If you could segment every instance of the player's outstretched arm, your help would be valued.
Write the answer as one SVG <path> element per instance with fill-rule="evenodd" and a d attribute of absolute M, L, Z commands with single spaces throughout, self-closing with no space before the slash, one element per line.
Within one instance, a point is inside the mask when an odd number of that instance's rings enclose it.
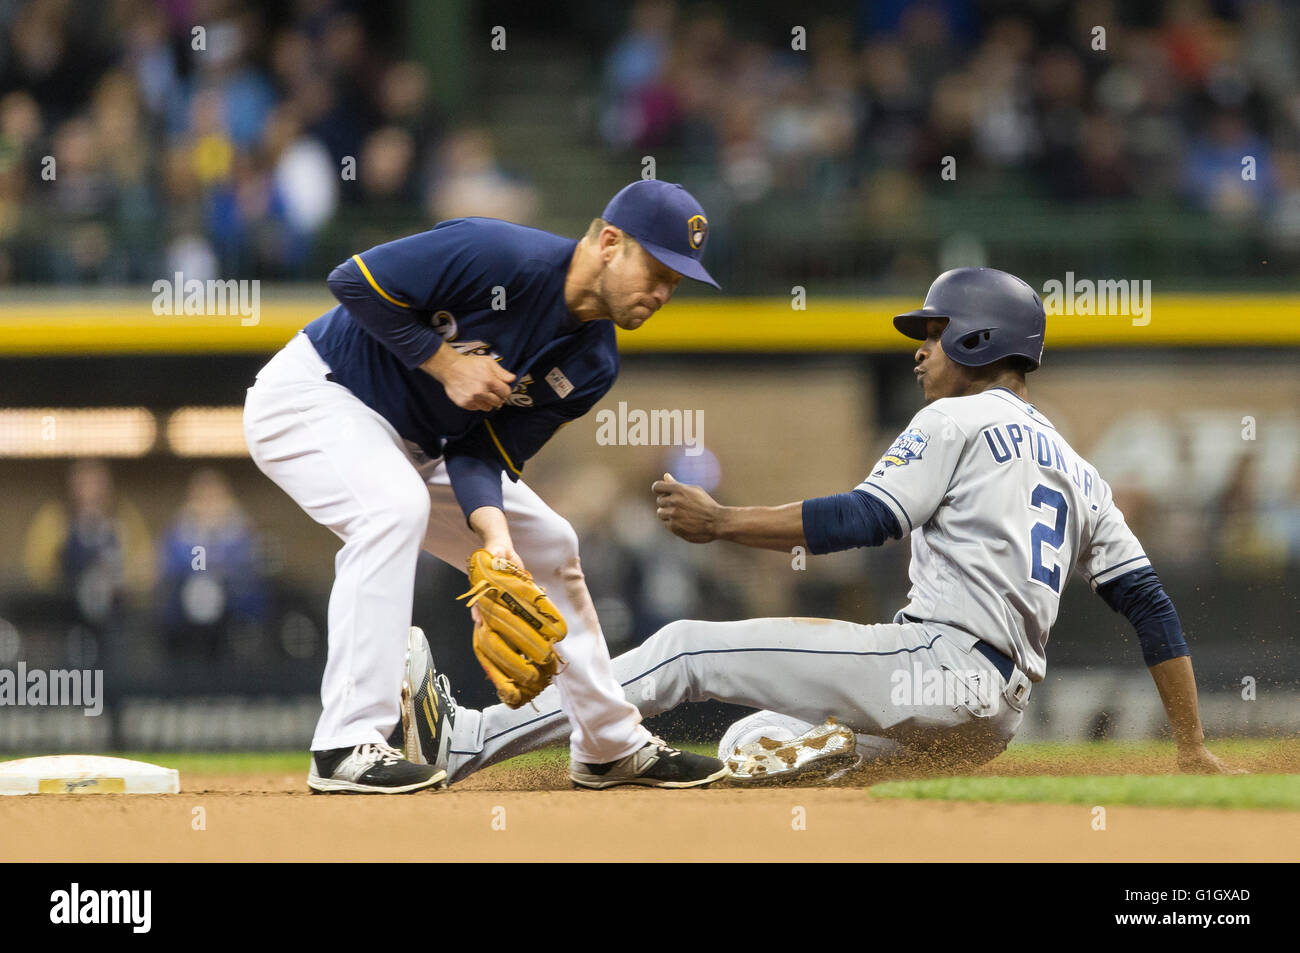
<path fill-rule="evenodd" d="M 652 489 L 656 496 L 657 514 L 673 533 L 690 542 L 705 543 L 721 539 L 757 548 L 788 551 L 795 546 L 805 545 L 801 501 L 774 507 L 731 507 L 721 505 L 700 487 L 678 482 L 667 472 L 663 480 L 654 482 Z"/>
<path fill-rule="evenodd" d="M 654 482 L 652 489 L 656 496 L 657 514 L 672 532 L 690 542 L 702 543 L 722 539 L 753 547 L 788 552 L 796 546 L 805 546 L 815 555 L 858 547 L 880 545 L 886 538 L 899 538 L 901 533 L 895 519 L 882 504 L 860 491 L 795 502 L 775 507 L 730 507 L 719 504 L 700 487 L 676 482 L 669 473 L 663 480 Z"/>
<path fill-rule="evenodd" d="M 1149 670 L 1157 687 L 1177 744 L 1177 766 L 1181 772 L 1202 774 L 1241 774 L 1247 772 L 1230 768 L 1206 748 L 1198 708 L 1195 680 L 1190 656 L 1180 656 L 1150 666 Z"/>
<path fill-rule="evenodd" d="M 1178 616 L 1154 569 L 1146 565 L 1098 587 L 1097 592 L 1113 610 L 1124 615 L 1136 630 L 1145 661 L 1156 685 L 1177 745 L 1177 766 L 1182 771 L 1190 773 L 1246 773 L 1229 768 L 1206 748 L 1199 713 L 1195 680 L 1189 652 Z"/>

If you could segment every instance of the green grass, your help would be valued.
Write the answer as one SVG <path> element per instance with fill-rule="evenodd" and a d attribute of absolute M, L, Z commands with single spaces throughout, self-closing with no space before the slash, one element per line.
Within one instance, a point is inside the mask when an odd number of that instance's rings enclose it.
<path fill-rule="evenodd" d="M 1007 803 L 1060 803 L 1109 806 L 1122 805 L 1189 807 L 1300 809 L 1300 774 L 1231 776 L 1131 775 L 1062 777 L 1042 776 L 1013 778 L 1001 777 L 963 777 L 887 782 L 871 787 L 872 797 L 977 801 Z"/>
<path fill-rule="evenodd" d="M 1175 748 L 1171 741 L 1087 741 L 1081 742 L 1041 742 L 1013 743 L 993 764 L 1016 764 L 1035 761 L 1059 759 L 1076 763 L 1120 758 L 1147 759 L 1152 757 L 1169 759 L 1172 768 Z M 1225 759 L 1247 759 L 1256 758 L 1277 750 L 1281 742 L 1277 739 L 1210 739 L 1207 744 L 1211 751 Z"/>

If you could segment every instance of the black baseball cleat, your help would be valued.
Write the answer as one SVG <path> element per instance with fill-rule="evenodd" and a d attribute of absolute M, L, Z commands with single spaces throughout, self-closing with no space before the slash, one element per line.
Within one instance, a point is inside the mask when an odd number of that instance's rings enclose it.
<path fill-rule="evenodd" d="M 728 776 L 729 768 L 718 759 L 672 748 L 657 737 L 653 737 L 645 746 L 620 760 L 602 764 L 586 764 L 571 760 L 569 775 L 575 787 L 599 789 L 628 784 L 666 788 L 687 788 L 704 786 Z"/>
<path fill-rule="evenodd" d="M 443 773 L 442 787 L 447 785 L 446 774 L 457 706 L 451 694 L 448 677 L 437 674 L 424 634 L 420 628 L 411 626 L 408 636 L 408 646 L 400 699 L 401 719 L 389 739 L 389 744 L 402 751 L 407 759 L 414 764 L 430 765 Z"/>
<path fill-rule="evenodd" d="M 385 744 L 369 743 L 352 747 L 313 752 L 308 784 L 314 793 L 389 794 L 406 794 L 436 785 L 445 778 L 445 772 L 430 765 L 418 765 L 404 759 L 399 751 Z"/>

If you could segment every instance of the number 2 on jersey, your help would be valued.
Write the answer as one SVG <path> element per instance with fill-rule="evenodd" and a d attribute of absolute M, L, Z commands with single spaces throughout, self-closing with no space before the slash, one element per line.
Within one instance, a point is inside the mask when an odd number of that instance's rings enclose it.
<path fill-rule="evenodd" d="M 1059 550 L 1064 541 L 1069 509 L 1066 499 L 1062 493 L 1041 483 L 1034 488 L 1031 497 L 1031 506 L 1041 510 L 1045 505 L 1055 510 L 1055 525 L 1044 522 L 1035 523 L 1031 531 L 1031 578 L 1046 585 L 1059 595 L 1061 583 L 1061 567 L 1054 562 L 1050 569 L 1043 564 L 1042 548 L 1044 543 L 1054 550 Z"/>

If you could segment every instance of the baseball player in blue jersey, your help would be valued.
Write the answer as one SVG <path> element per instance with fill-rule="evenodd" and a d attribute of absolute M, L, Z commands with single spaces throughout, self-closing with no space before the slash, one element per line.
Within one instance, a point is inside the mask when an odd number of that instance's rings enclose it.
<path fill-rule="evenodd" d="M 580 241 L 492 219 L 462 218 L 352 256 L 327 278 L 339 305 L 307 326 L 260 371 L 246 398 L 244 425 L 251 458 L 309 515 L 342 539 L 328 611 L 328 655 L 308 783 L 315 792 L 405 793 L 445 782 L 445 768 L 433 759 L 409 760 L 401 751 L 399 697 L 412 612 L 414 573 L 420 548 L 463 570 L 469 553 L 481 547 L 531 572 L 568 623 L 561 671 L 547 697 L 564 712 L 576 780 L 597 788 L 626 783 L 678 788 L 707 783 L 727 773 L 719 761 L 669 748 L 650 735 L 617 683 L 581 569 L 575 531 L 519 479 L 523 467 L 561 425 L 586 413 L 611 387 L 620 368 L 614 328 L 636 329 L 668 301 L 683 276 L 717 286 L 701 263 L 708 225 L 701 207 L 683 187 L 656 181 L 637 181 L 618 193 Z M 412 701 L 446 738 L 453 719 L 431 677 Z"/>
<path fill-rule="evenodd" d="M 824 619 L 779 618 L 726 622 L 676 621 L 613 662 L 614 673 L 631 702 L 647 717 L 686 701 L 714 699 L 762 709 L 731 726 L 718 749 L 737 782 L 765 782 L 867 762 L 916 761 L 952 766 L 985 763 L 1004 750 L 1020 724 L 1034 684 L 1044 679 L 1046 645 L 1068 574 L 1075 570 L 1113 608 L 1132 622 L 1173 730 L 1180 770 L 1216 773 L 1229 771 L 1204 745 L 1189 651 L 1173 605 L 1100 475 L 1029 401 L 1024 376 L 1040 364 L 1045 334 L 1044 306 L 1032 288 L 1012 275 L 984 267 L 948 271 L 933 283 L 922 308 L 893 318 L 898 331 L 921 342 L 915 353 L 915 374 L 928 402 L 860 484 L 850 492 L 773 507 L 722 507 L 700 488 L 675 482 L 669 475 L 654 484 L 659 516 L 675 534 L 693 543 L 724 540 L 787 552 L 800 545 L 817 555 L 911 536 L 910 601 L 889 624 L 864 625 Z M 447 763 L 453 781 L 491 762 L 561 739 L 566 729 L 556 693 L 548 689 L 535 700 L 544 717 L 500 707 L 458 712 Z M 426 650 L 413 658 L 417 676 L 431 667 Z"/>

